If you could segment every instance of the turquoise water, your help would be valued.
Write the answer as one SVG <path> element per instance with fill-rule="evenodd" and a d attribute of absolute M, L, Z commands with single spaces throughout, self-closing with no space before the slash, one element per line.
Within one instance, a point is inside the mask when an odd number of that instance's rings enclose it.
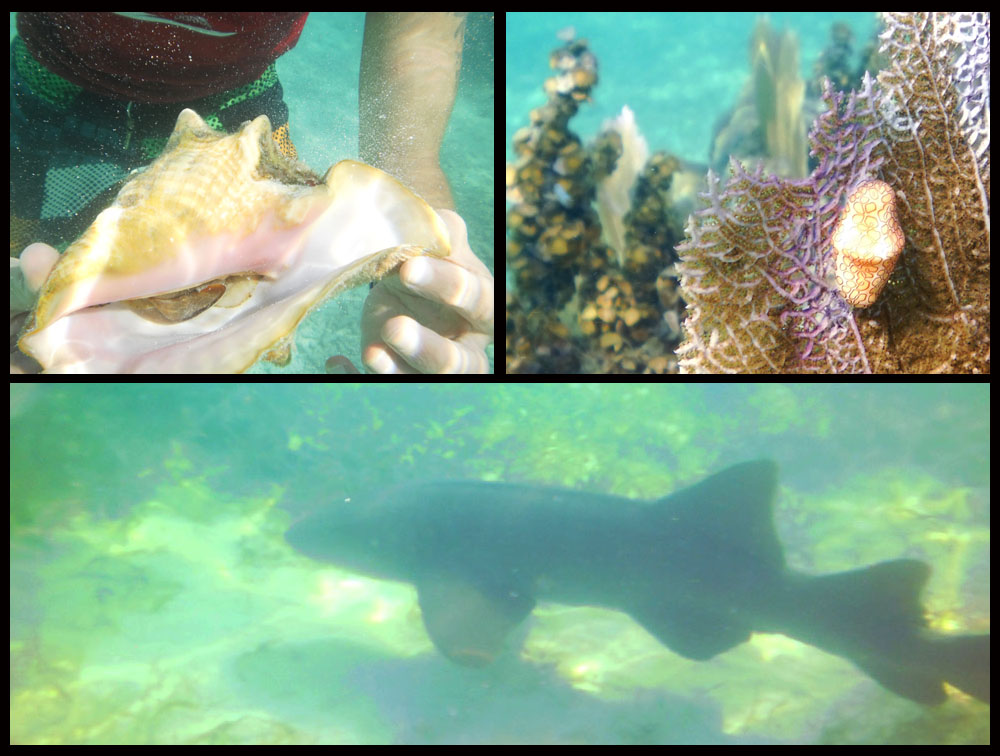
<path fill-rule="evenodd" d="M 652 151 L 663 149 L 694 162 L 707 163 L 712 126 L 735 103 L 749 76 L 748 50 L 750 35 L 759 14 L 753 13 L 565 13 L 507 13 L 506 158 L 512 160 L 511 137 L 517 129 L 528 124 L 528 111 L 546 101 L 541 85 L 549 74 L 548 53 L 560 44 L 555 32 L 573 25 L 577 36 L 586 38 L 599 61 L 599 80 L 592 104 L 584 104 L 569 127 L 585 140 L 594 137 L 604 119 L 617 115 L 625 104 L 635 112 L 637 122 Z M 818 53 L 828 44 L 831 23 L 839 22 L 849 25 L 854 34 L 854 50 L 859 50 L 871 37 L 876 28 L 874 13 L 769 13 L 773 28 L 788 27 L 798 34 L 800 41 L 800 63 L 803 77 L 808 77 Z"/>

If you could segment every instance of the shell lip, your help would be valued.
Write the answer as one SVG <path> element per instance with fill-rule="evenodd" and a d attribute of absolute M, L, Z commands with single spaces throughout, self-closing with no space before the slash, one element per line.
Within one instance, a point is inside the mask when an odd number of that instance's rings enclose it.
<path fill-rule="evenodd" d="M 180 113 L 167 150 L 146 170 L 133 176 L 118 195 L 127 199 L 98 215 L 102 223 L 121 223 L 121 214 L 151 208 L 174 224 L 182 223 L 186 209 L 215 212 L 220 200 L 173 201 L 170 191 L 163 193 L 163 176 L 175 175 L 181 187 L 213 186 L 213 175 L 229 176 L 225 187 L 258 187 L 275 211 L 261 214 L 261 205 L 251 206 L 224 230 L 190 233 L 185 238 L 196 253 L 185 259 L 183 245 L 173 244 L 165 255 L 137 264 L 135 255 L 115 261 L 117 236 L 111 234 L 81 253 L 82 265 L 65 253 L 48 278 L 18 345 L 51 372 L 223 372 L 245 370 L 276 344 L 288 339 L 311 309 L 348 288 L 381 278 L 414 254 L 449 255 L 448 228 L 428 204 L 388 174 L 356 161 L 342 161 L 329 169 L 323 179 L 301 180 L 304 169 L 285 167 L 266 172 L 257 170 L 259 162 L 278 161 L 266 117 L 256 118 L 232 136 L 212 131 L 193 110 Z M 232 306 L 223 305 L 224 295 L 202 308 L 200 300 L 165 303 L 168 323 L 151 322 L 133 311 L 134 301 L 201 287 L 210 289 L 221 277 L 248 274 L 263 275 L 252 292 Z M 236 239 L 253 262 L 240 261 L 218 266 L 202 264 Z M 154 280 L 161 258 L 181 272 L 167 283 L 138 280 L 150 271 Z M 96 237 L 108 231 L 96 220 L 77 243 L 93 230 Z M 171 225 L 164 238 L 178 235 Z M 214 291 L 207 291 L 203 301 L 213 299 Z M 127 279 L 129 290 L 116 277 Z M 254 230 L 242 233 L 249 222 Z"/>

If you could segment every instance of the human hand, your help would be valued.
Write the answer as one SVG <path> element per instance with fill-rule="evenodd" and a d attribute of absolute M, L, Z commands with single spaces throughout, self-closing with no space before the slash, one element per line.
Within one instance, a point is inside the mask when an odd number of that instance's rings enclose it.
<path fill-rule="evenodd" d="M 377 373 L 487 373 L 490 365 L 484 348 L 494 339 L 493 277 L 469 247 L 465 223 L 458 214 L 448 210 L 437 210 L 448 229 L 452 246 L 450 255 L 443 259 L 424 256 L 411 259 L 402 265 L 398 275 L 385 278 L 374 287 L 366 300 L 362 316 L 362 356 L 365 366 Z"/>
<path fill-rule="evenodd" d="M 33 307 L 38 292 L 59 258 L 59 252 L 49 245 L 42 243 L 35 243 L 26 247 L 19 258 L 10 257 L 10 373 L 38 373 L 41 367 L 16 347 L 17 337 L 23 327 L 28 314 Z"/>

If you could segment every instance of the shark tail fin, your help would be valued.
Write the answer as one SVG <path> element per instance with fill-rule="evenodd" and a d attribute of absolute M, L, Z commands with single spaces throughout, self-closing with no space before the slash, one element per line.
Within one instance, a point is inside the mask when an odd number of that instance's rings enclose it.
<path fill-rule="evenodd" d="M 990 700 L 990 635 L 938 636 L 920 637 L 916 645 L 919 657 L 906 664 L 888 663 L 872 658 L 854 660 L 856 665 L 889 690 L 923 704 L 934 705 L 943 703 L 948 697 L 941 683 L 946 682 L 964 692 L 988 704 Z"/>
<path fill-rule="evenodd" d="M 942 659 L 943 676 L 946 681 L 966 693 L 986 703 L 990 703 L 990 634 L 981 635 L 943 636 L 935 638 L 930 642 L 934 645 L 933 653 Z"/>
<path fill-rule="evenodd" d="M 797 595 L 798 605 L 810 622 L 800 624 L 788 634 L 818 647 L 847 658 L 887 689 L 922 704 L 939 704 L 947 699 L 942 683 L 947 682 L 974 697 L 989 703 L 990 636 L 947 636 L 928 632 L 919 596 L 931 570 L 926 564 L 917 560 L 899 559 L 852 571 L 808 578 Z"/>

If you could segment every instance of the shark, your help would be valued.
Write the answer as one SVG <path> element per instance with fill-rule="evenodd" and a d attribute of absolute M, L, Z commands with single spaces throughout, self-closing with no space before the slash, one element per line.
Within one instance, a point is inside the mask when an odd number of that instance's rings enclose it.
<path fill-rule="evenodd" d="M 944 682 L 988 704 L 990 695 L 989 634 L 951 635 L 930 631 L 919 597 L 931 570 L 923 561 L 902 557 L 834 574 L 811 575 L 788 567 L 772 520 L 779 468 L 772 460 L 756 460 L 733 465 L 695 484 L 653 501 L 529 484 L 456 480 L 403 484 L 366 499 L 324 504 L 292 525 L 285 535 L 288 543 L 302 554 L 371 577 L 414 584 L 424 623 L 432 643 L 449 660 L 467 666 L 485 666 L 497 660 L 514 628 L 525 620 L 539 601 L 604 607 L 625 612 L 668 649 L 691 660 L 707 660 L 749 640 L 752 633 L 780 633 L 846 659 L 891 692 L 928 706 L 947 700 Z"/>

